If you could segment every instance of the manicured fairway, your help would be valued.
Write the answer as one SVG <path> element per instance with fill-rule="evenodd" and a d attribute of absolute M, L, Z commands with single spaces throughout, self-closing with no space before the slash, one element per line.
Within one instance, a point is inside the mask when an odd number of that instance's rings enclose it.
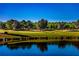
<path fill-rule="evenodd" d="M 6 32 L 10 34 L 25 35 L 33 37 L 48 37 L 50 39 L 55 38 L 53 39 L 57 38 L 61 39 L 61 37 L 65 37 L 64 38 L 66 37 L 71 38 L 77 38 L 75 37 L 79 38 L 79 32 L 70 32 L 66 30 L 61 30 L 49 31 L 37 31 L 39 32 L 35 31 L 19 31 L 7 30 L 0 30 L 0 33 L 2 33 Z"/>

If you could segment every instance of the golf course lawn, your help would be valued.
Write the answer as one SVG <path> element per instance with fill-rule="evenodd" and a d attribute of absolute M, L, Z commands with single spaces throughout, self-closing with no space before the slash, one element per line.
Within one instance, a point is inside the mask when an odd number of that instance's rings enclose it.
<path fill-rule="evenodd" d="M 61 37 L 65 37 L 63 38 L 67 37 L 70 38 L 74 38 L 73 39 L 77 37 L 78 39 L 79 37 L 79 32 L 70 32 L 67 30 L 60 30 L 48 31 L 20 31 L 8 30 L 0 30 L 0 33 L 8 32 L 6 33 L 10 34 L 14 34 L 21 35 L 25 35 L 33 37 L 49 37 L 47 38 L 51 39 L 55 38 L 54 39 L 56 38 L 61 39 Z"/>

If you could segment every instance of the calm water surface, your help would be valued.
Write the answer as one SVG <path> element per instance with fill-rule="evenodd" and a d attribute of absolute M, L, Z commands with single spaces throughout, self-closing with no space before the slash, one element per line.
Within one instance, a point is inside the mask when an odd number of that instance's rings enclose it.
<path fill-rule="evenodd" d="M 3 45 L 5 44 L 1 45 L 0 46 L 0 56 L 79 56 L 79 42 L 68 42 L 64 41 L 66 42 L 61 41 L 60 42 L 56 42 L 46 43 L 23 43 L 11 44 L 7 44 Z"/>

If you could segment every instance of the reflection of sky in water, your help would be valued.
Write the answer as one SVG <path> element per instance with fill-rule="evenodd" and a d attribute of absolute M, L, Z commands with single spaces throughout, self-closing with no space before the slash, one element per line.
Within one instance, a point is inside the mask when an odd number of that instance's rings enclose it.
<path fill-rule="evenodd" d="M 6 46 L 7 45 L 3 46 L 0 46 L 0 55 L 9 55 L 7 56 L 12 55 L 18 56 L 17 55 L 23 56 L 21 55 L 25 56 L 32 55 L 30 56 L 37 55 L 50 55 L 55 56 L 56 55 L 61 56 L 65 55 L 64 56 L 69 55 L 73 56 L 71 55 L 79 55 L 79 51 L 75 46 L 71 45 L 67 45 L 63 48 L 60 47 L 59 49 L 58 45 L 54 45 L 50 44 L 52 45 L 47 45 L 48 47 L 47 46 L 48 49 L 42 52 L 37 46 L 38 45 L 33 44 L 35 45 L 30 46 L 32 47 L 28 49 L 29 48 L 22 49 L 24 48 L 19 47 L 21 48 L 15 49 L 11 49 Z"/>

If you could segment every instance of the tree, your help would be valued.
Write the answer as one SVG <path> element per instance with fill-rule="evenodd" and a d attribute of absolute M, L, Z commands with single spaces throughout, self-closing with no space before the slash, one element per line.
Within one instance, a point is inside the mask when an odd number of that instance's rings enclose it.
<path fill-rule="evenodd" d="M 58 29 L 64 29 L 64 26 L 66 22 L 62 22 L 64 21 L 60 22 L 59 21 L 59 26 L 60 28 Z"/>
<path fill-rule="evenodd" d="M 23 19 L 20 23 L 22 29 L 26 29 L 27 27 L 27 22 L 24 20 Z"/>
<path fill-rule="evenodd" d="M 55 23 L 51 22 L 49 22 L 48 25 L 48 30 L 54 30 L 55 28 Z"/>
<path fill-rule="evenodd" d="M 28 30 L 32 29 L 33 28 L 33 24 L 29 19 L 27 22 L 27 26 Z"/>
<path fill-rule="evenodd" d="M 57 23 L 53 23 L 52 27 L 54 28 L 52 29 L 59 29 L 59 27 Z"/>
<path fill-rule="evenodd" d="M 13 30 L 20 30 L 20 23 L 16 20 L 14 20 L 12 24 Z"/>
<path fill-rule="evenodd" d="M 77 26 L 78 29 L 79 27 L 79 18 L 75 23 Z"/>
<path fill-rule="evenodd" d="M 64 28 L 68 29 L 72 29 L 76 28 L 76 25 L 72 23 L 66 23 L 64 26 Z"/>
<path fill-rule="evenodd" d="M 32 29 L 37 29 L 37 26 L 36 28 L 37 24 L 36 23 L 32 23 Z"/>
<path fill-rule="evenodd" d="M 76 27 L 76 25 L 72 23 L 71 26 L 72 29 L 75 29 Z"/>
<path fill-rule="evenodd" d="M 0 22 L 0 29 L 5 29 L 6 27 L 5 22 Z"/>
<path fill-rule="evenodd" d="M 43 19 L 42 18 L 39 22 L 38 20 L 38 25 L 40 28 L 41 29 L 46 29 L 47 27 L 48 21 Z"/>
<path fill-rule="evenodd" d="M 79 19 L 77 19 L 78 24 L 79 23 Z"/>
<path fill-rule="evenodd" d="M 36 22 L 32 22 L 29 20 L 27 21 L 23 20 L 20 22 L 16 20 L 12 19 L 11 19 L 6 22 L 0 22 L 0 29 L 5 29 L 16 30 L 20 29 L 18 30 L 27 30 L 25 29 L 30 30 L 35 29 L 40 30 L 38 29 L 43 30 L 49 30 L 62 29 L 74 29 L 79 28 L 79 20 L 78 20 L 75 22 L 48 22 L 47 20 L 43 19 L 39 20 L 41 21 Z"/>
<path fill-rule="evenodd" d="M 12 20 L 7 21 L 6 24 L 7 29 L 14 30 L 21 28 L 20 27 L 20 25 L 18 21 L 16 20 L 10 19 Z"/>
<path fill-rule="evenodd" d="M 14 20 L 12 19 L 11 19 L 7 21 L 6 24 L 7 29 L 13 29 L 13 26 L 12 25 Z"/>

